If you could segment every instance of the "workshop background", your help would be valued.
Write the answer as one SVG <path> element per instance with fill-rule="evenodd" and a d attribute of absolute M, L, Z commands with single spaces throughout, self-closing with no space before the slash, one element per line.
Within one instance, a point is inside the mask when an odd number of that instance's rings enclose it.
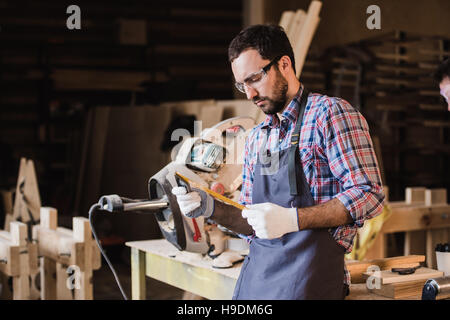
<path fill-rule="evenodd" d="M 310 0 L 146 1 L 50 1 L 0 0 L 0 189 L 15 190 L 21 157 L 34 160 L 42 205 L 57 208 L 59 225 L 70 227 L 74 216 L 87 216 L 89 207 L 102 195 L 115 193 L 132 198 L 148 198 L 147 180 L 168 162 L 172 143 L 170 139 L 171 128 L 183 127 L 193 132 L 192 123 L 176 122 L 176 114 L 169 105 L 184 101 L 223 101 L 246 98 L 234 90 L 233 78 L 227 56 L 227 47 L 232 38 L 246 25 L 260 23 L 279 23 L 283 10 L 308 9 Z M 389 186 L 389 200 L 404 200 L 406 186 L 450 189 L 449 154 L 449 114 L 431 75 L 440 61 L 449 56 L 450 24 L 450 4 L 449 0 L 411 1 L 376 1 L 324 0 L 320 15 L 321 20 L 310 47 L 301 80 L 312 91 L 344 98 L 360 110 L 369 122 L 382 172 L 383 184 Z M 99 217 L 96 221 L 99 236 L 117 268 L 126 291 L 130 292 L 129 249 L 124 246 L 125 241 L 160 238 L 161 234 L 153 216 L 120 215 Z M 94 299 L 121 299 L 121 295 L 104 260 L 101 269 L 94 272 Z M 180 299 L 184 292 L 154 280 L 148 280 L 148 299 Z M 81 30 L 70 30 L 66 27 L 67 7 L 76 3 L 81 9 Z M 381 30 L 368 30 L 366 8 L 374 3 L 381 8 Z M 401 246 L 401 236 L 389 249 L 394 251 Z M 229 118 L 233 113 L 224 111 L 218 120 Z M 0 225 L 4 224 L 5 210 L 1 206 Z M 394 69 L 398 71 L 395 78 L 387 76 Z M 200 116 L 192 112 L 193 120 Z"/>

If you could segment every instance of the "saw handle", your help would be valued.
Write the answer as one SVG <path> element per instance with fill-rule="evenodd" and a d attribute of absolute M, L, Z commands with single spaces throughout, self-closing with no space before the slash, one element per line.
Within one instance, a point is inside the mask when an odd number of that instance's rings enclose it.
<path fill-rule="evenodd" d="M 192 191 L 188 181 L 183 177 L 179 175 L 176 174 L 175 177 L 177 182 L 179 186 L 185 187 L 187 192 L 188 193 Z M 201 241 L 201 233 L 196 220 L 194 219 L 196 218 L 192 218 L 192 222 L 194 227 L 194 232 L 193 239 L 196 243 L 197 242 Z"/>

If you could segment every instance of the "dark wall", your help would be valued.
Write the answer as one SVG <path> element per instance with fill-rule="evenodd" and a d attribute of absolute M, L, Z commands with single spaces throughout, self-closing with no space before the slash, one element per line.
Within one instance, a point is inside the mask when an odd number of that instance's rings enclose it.
<path fill-rule="evenodd" d="M 329 47 L 353 42 L 388 33 L 395 30 L 401 30 L 417 34 L 450 37 L 450 20 L 448 15 L 450 11 L 450 0 L 430 0 L 426 1 L 416 0 L 379 0 L 375 1 L 369 0 L 324 0 L 320 14 L 321 20 L 312 44 L 323 49 Z M 306 11 L 311 1 L 307 0 L 265 0 L 265 21 L 278 23 L 284 10 L 293 10 L 302 9 Z M 381 30 L 369 30 L 366 26 L 366 21 L 369 16 L 366 12 L 367 7 L 371 5 L 379 5 L 381 12 Z"/>
<path fill-rule="evenodd" d="M 0 2 L 0 138 L 2 145 L 0 188 L 10 188 L 16 185 L 19 157 L 27 157 L 35 161 L 43 205 L 57 207 L 62 214 L 72 214 L 73 202 L 77 185 L 87 111 L 98 106 L 155 104 L 164 101 L 199 99 L 229 99 L 233 97 L 230 68 L 227 59 L 226 49 L 229 42 L 242 26 L 242 5 L 240 0 L 228 1 L 182 0 L 152 1 L 76 1 L 81 10 L 81 30 L 70 30 L 66 27 L 67 7 L 74 3 L 66 1 L 43 1 L 5 0 Z"/>

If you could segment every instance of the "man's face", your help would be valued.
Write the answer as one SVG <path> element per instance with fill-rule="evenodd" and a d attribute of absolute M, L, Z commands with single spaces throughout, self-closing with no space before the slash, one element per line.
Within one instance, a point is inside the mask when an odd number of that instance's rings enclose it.
<path fill-rule="evenodd" d="M 271 61 L 263 59 L 257 51 L 252 48 L 241 53 L 232 63 L 232 69 L 236 82 L 246 83 L 245 88 L 246 94 L 248 99 L 253 101 L 265 114 L 274 114 L 283 110 L 287 102 L 288 82 L 278 69 L 278 61 L 267 71 L 267 75 L 262 77 L 258 82 L 252 82 L 251 75 L 257 73 Z"/>
<path fill-rule="evenodd" d="M 448 111 L 450 111 L 450 79 L 449 77 L 445 77 L 440 84 L 440 92 L 443 97 L 444 97 L 448 105 Z"/>

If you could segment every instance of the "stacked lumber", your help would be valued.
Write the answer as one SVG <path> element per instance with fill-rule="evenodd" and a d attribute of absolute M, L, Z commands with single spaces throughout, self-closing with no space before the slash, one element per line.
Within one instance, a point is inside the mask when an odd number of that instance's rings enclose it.
<path fill-rule="evenodd" d="M 291 43 L 294 52 L 296 76 L 300 77 L 311 42 L 320 20 L 319 15 L 321 9 L 322 3 L 321 1 L 312 0 L 307 12 L 300 9 L 296 11 L 283 11 L 279 24 L 285 31 Z"/>

